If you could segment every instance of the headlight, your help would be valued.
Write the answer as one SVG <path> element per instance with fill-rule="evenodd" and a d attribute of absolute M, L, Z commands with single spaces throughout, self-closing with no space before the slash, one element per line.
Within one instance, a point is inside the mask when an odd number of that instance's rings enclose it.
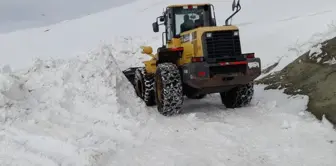
<path fill-rule="evenodd" d="M 212 33 L 207 33 L 206 36 L 207 37 L 209 38 L 212 37 Z"/>
<path fill-rule="evenodd" d="M 234 34 L 232 35 L 237 36 L 239 35 L 239 32 L 238 31 L 234 31 Z"/>

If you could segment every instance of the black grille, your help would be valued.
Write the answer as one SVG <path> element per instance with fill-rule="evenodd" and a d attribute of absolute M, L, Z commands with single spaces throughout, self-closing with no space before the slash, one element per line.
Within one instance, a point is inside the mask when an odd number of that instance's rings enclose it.
<path fill-rule="evenodd" d="M 215 31 L 213 32 L 209 32 L 212 34 L 211 37 L 207 37 L 207 32 L 204 33 L 202 37 L 204 42 L 204 55 L 206 58 L 217 59 L 221 59 L 226 57 L 230 57 L 237 56 L 241 55 L 241 46 L 239 38 L 239 35 L 235 36 L 234 35 L 234 31 Z"/>
<path fill-rule="evenodd" d="M 230 65 L 226 66 L 210 66 L 210 76 L 216 75 L 218 74 L 222 74 L 239 73 L 243 73 L 243 75 L 246 71 L 247 66 L 245 65 Z"/>

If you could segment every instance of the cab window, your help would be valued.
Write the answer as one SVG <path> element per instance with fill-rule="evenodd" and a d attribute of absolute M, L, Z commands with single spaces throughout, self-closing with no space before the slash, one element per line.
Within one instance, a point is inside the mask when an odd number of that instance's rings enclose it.
<path fill-rule="evenodd" d="M 183 7 L 175 9 L 174 15 L 175 19 L 175 35 L 177 35 L 185 31 L 187 31 L 195 28 L 200 27 L 205 25 L 204 12 L 204 7 L 200 6 L 192 6 L 190 7 L 186 6 L 184 7 Z"/>

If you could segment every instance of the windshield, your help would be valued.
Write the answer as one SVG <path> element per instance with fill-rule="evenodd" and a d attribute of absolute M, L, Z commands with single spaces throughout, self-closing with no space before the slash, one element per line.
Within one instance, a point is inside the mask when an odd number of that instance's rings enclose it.
<path fill-rule="evenodd" d="M 205 22 L 204 21 L 204 7 L 202 6 L 195 6 L 191 8 L 185 7 L 183 7 L 175 9 L 175 26 L 176 34 L 174 35 L 177 35 L 185 31 L 186 31 L 202 26 L 204 26 Z"/>

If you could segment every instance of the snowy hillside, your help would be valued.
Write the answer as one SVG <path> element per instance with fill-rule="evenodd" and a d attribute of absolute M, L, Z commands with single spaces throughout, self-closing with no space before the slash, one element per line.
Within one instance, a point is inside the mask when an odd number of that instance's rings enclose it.
<path fill-rule="evenodd" d="M 162 117 L 154 107 L 148 109 L 135 95 L 131 86 L 120 72 L 125 68 L 139 64 L 146 56 L 140 55 L 139 45 L 150 44 L 155 47 L 160 45 L 160 34 L 152 33 L 151 24 L 166 5 L 181 2 L 177 0 L 138 0 L 133 3 L 82 18 L 50 26 L 26 30 L 0 35 L 0 64 L 2 65 L 0 79 L 0 121 L 1 125 L 0 136 L 0 165 L 48 165 L 75 165 L 114 166 L 131 165 L 201 165 L 257 166 L 284 165 L 333 166 L 336 162 L 336 134 L 328 121 L 319 122 L 312 115 L 305 111 L 308 98 L 304 96 L 288 97 L 280 91 L 264 91 L 262 86 L 255 86 L 255 96 L 250 107 L 238 109 L 226 109 L 220 102 L 219 96 L 215 94 L 199 101 L 185 100 L 184 114 L 174 117 Z M 286 0 L 279 1 L 257 0 L 242 2 L 242 11 L 235 17 L 233 22 L 241 26 L 241 35 L 244 52 L 254 52 L 262 58 L 263 68 L 277 61 L 282 57 L 278 70 L 315 43 L 326 38 L 332 37 L 333 33 L 328 27 L 336 13 L 333 8 L 336 4 L 335 0 L 315 1 L 301 0 L 297 2 Z M 217 10 L 216 14 L 222 24 L 226 17 L 230 14 L 231 1 L 215 1 L 208 1 L 213 3 Z M 32 59 L 40 58 L 32 63 Z M 202 2 L 196 0 L 188 2 Z"/>
<path fill-rule="evenodd" d="M 97 1 L 87 0 L 56 0 L 58 1 L 50 0 L 24 0 L 26 1 L 18 0 L 0 0 L 0 33 L 10 32 L 22 29 L 31 28 L 48 25 L 58 23 L 65 20 L 74 19 L 80 17 L 86 16 L 99 11 L 104 10 L 134 1 L 135 0 L 101 0 Z"/>

